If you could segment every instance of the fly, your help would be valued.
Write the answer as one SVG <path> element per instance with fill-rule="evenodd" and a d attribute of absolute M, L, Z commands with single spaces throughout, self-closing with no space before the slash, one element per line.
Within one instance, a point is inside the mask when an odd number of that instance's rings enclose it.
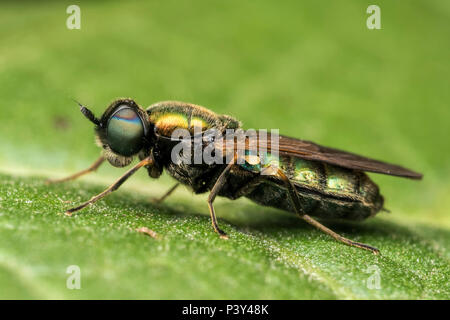
<path fill-rule="evenodd" d="M 227 238 L 227 234 L 219 228 L 213 204 L 215 197 L 220 196 L 235 199 L 246 197 L 261 205 L 274 207 L 294 213 L 308 223 L 344 244 L 379 253 L 377 248 L 345 238 L 328 228 L 312 217 L 327 219 L 362 220 L 373 216 L 383 208 L 383 200 L 378 187 L 364 172 L 372 172 L 421 180 L 422 175 L 405 168 L 319 145 L 311 142 L 279 135 L 275 151 L 272 138 L 257 131 L 255 140 L 245 136 L 245 143 L 238 145 L 227 143 L 236 138 L 228 134 L 229 130 L 241 130 L 241 123 L 230 116 L 219 115 L 203 107 L 188 103 L 173 101 L 155 103 L 145 110 L 131 99 L 118 99 L 111 104 L 99 119 L 83 105 L 79 104 L 81 113 L 94 124 L 97 144 L 102 149 L 101 156 L 88 168 L 66 178 L 48 181 L 52 183 L 73 180 L 97 169 L 106 161 L 116 167 L 125 167 L 131 164 L 134 156 L 141 160 L 104 191 L 78 206 L 65 212 L 69 215 L 101 199 L 118 188 L 139 169 L 146 167 L 150 178 L 158 178 L 165 169 L 177 182 L 159 201 L 165 199 L 182 183 L 197 193 L 209 192 L 208 205 L 213 229 L 223 238 Z M 189 133 L 215 131 L 220 137 L 207 136 L 202 142 L 214 145 L 214 157 L 231 159 L 223 163 L 203 163 L 174 161 L 174 151 L 181 141 L 173 138 L 176 130 L 183 130 Z M 266 147 L 255 153 L 251 152 L 256 145 Z"/>

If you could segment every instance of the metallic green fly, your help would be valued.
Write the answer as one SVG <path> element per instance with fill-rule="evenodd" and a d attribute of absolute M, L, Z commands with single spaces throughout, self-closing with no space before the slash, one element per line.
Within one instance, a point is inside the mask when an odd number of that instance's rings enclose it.
<path fill-rule="evenodd" d="M 256 139 L 247 139 L 240 147 L 227 143 L 236 138 L 228 134 L 229 130 L 237 130 L 241 128 L 240 122 L 229 116 L 217 114 L 203 107 L 188 103 L 172 101 L 155 103 L 145 110 L 131 99 L 119 99 L 110 104 L 100 119 L 80 103 L 80 111 L 94 124 L 98 146 L 102 148 L 101 156 L 90 168 L 63 179 L 49 181 L 56 182 L 71 180 L 96 170 L 106 159 L 112 166 L 121 167 L 129 166 L 135 156 L 141 160 L 108 188 L 88 201 L 65 212 L 69 215 L 93 203 L 119 188 L 127 179 L 142 167 L 146 168 L 151 178 L 158 178 L 165 169 L 178 182 L 161 200 L 173 192 L 180 183 L 187 186 L 196 193 L 209 192 L 208 203 L 213 228 L 221 237 L 226 238 L 226 233 L 219 228 L 213 205 L 216 195 L 232 199 L 246 197 L 261 205 L 274 207 L 297 214 L 300 218 L 344 244 L 379 253 L 377 248 L 342 237 L 311 217 L 323 219 L 362 220 L 373 216 L 383 208 L 383 200 L 378 187 L 364 172 L 372 172 L 421 180 L 422 175 L 405 168 L 319 145 L 307 141 L 281 136 L 277 140 L 276 160 L 272 159 L 274 154 L 272 138 L 257 131 Z M 215 156 L 231 158 L 223 163 L 198 163 L 173 161 L 173 150 L 181 140 L 173 139 L 174 132 L 180 129 L 195 134 L 213 129 L 219 133 L 219 139 L 205 139 L 215 146 Z M 265 147 L 254 154 L 254 144 Z"/>

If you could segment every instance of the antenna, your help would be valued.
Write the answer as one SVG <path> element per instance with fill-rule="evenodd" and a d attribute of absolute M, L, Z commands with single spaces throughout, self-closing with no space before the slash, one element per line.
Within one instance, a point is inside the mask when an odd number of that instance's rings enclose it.
<path fill-rule="evenodd" d="M 80 109 L 80 110 L 85 117 L 93 123 L 98 126 L 101 126 L 100 121 L 98 118 L 96 118 L 92 111 L 91 111 L 87 108 L 81 104 L 81 103 L 74 99 L 71 99 L 79 105 Z"/>

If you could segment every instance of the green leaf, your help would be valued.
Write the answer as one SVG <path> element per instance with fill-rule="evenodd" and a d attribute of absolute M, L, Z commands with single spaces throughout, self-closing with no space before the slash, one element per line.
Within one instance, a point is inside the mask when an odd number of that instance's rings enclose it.
<path fill-rule="evenodd" d="M 70 217 L 62 214 L 67 208 L 101 191 L 102 187 L 80 182 L 58 186 L 46 186 L 41 178 L 18 178 L 2 175 L 0 222 L 1 233 L 0 270 L 2 285 L 2 298 L 194 298 L 287 299 L 420 298 L 448 298 L 448 249 L 449 231 L 430 226 L 418 233 L 403 225 L 390 222 L 384 217 L 363 225 L 349 224 L 335 224 L 333 228 L 348 237 L 378 246 L 382 252 L 381 256 L 345 246 L 306 225 L 294 216 L 256 206 L 246 201 L 220 201 L 216 208 L 223 218 L 219 219 L 221 226 L 231 235 L 229 240 L 220 239 L 212 230 L 206 210 L 206 202 L 189 200 L 183 192 L 160 206 L 153 205 L 148 194 L 139 190 L 120 191 L 87 209 Z M 82 290 L 67 290 L 66 285 L 66 268 L 75 264 L 81 268 Z M 147 227 L 160 235 L 158 240 L 136 232 L 140 227 Z M 371 277 L 379 271 L 381 289 L 373 289 Z M 442 241 L 436 237 L 441 232 Z"/>

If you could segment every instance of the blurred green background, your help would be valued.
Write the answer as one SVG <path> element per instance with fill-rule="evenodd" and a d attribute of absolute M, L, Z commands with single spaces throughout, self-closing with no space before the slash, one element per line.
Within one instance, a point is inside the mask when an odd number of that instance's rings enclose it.
<path fill-rule="evenodd" d="M 449 276 L 450 210 L 450 112 L 449 103 L 450 3 L 446 1 L 376 1 L 381 9 L 381 30 L 366 29 L 368 1 L 201 1 L 89 1 L 2 2 L 0 13 L 0 182 L 0 298 L 128 298 L 175 299 L 188 298 L 303 299 L 373 299 L 450 299 Z M 336 243 L 288 214 L 257 206 L 246 200 L 216 202 L 220 224 L 232 236 L 227 242 L 219 239 L 211 230 L 205 198 L 180 189 L 162 205 L 154 206 L 149 199 L 162 195 L 172 184 L 170 177 L 150 181 L 145 172 L 139 172 L 120 191 L 70 219 L 59 213 L 102 190 L 125 170 L 103 166 L 99 172 L 75 182 L 56 186 L 44 186 L 45 177 L 60 177 L 87 167 L 98 157 L 92 126 L 79 112 L 74 97 L 99 115 L 116 97 L 131 97 L 144 107 L 161 100 L 178 100 L 196 103 L 240 119 L 246 128 L 279 128 L 281 133 L 399 164 L 424 173 L 425 179 L 419 182 L 378 175 L 370 175 L 379 184 L 391 214 L 383 213 L 361 224 L 339 223 L 329 224 L 345 236 L 374 245 L 383 251 L 378 257 Z M 81 290 L 66 289 L 66 267 L 77 264 L 81 269 Z M 81 30 L 66 29 L 67 7 L 73 3 L 81 7 Z M 380 270 L 381 289 L 371 289 L 368 283 L 373 265 Z M 161 240 L 150 239 L 133 230 L 144 225 L 161 235 Z"/>

